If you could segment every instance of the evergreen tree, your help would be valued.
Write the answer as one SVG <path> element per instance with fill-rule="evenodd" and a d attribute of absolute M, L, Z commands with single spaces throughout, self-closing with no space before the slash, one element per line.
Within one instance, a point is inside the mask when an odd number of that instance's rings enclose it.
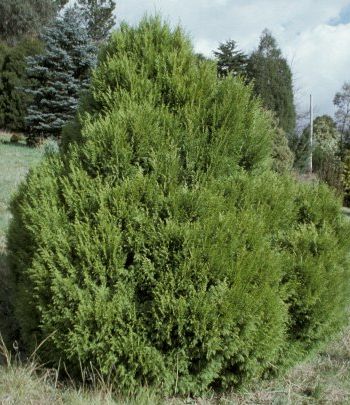
<path fill-rule="evenodd" d="M 221 43 L 217 51 L 214 51 L 214 55 L 217 59 L 217 68 L 219 77 L 225 77 L 230 74 L 234 76 L 242 75 L 242 76 L 246 75 L 248 58 L 246 54 L 241 51 L 237 49 L 236 43 L 234 40 L 230 40 L 225 43 Z"/>
<path fill-rule="evenodd" d="M 77 0 L 77 4 L 87 25 L 88 33 L 95 43 L 100 43 L 106 39 L 110 31 L 113 27 L 115 23 L 115 19 L 113 14 L 116 5 L 114 0 Z"/>
<path fill-rule="evenodd" d="M 21 131 L 25 131 L 25 117 L 30 100 L 29 96 L 19 89 L 30 85 L 26 73 L 26 67 L 25 58 L 31 55 L 34 55 L 41 51 L 41 42 L 33 39 L 24 39 L 15 46 L 11 47 L 3 44 L 0 50 L 1 57 L 0 64 L 0 127 L 11 130 Z"/>
<path fill-rule="evenodd" d="M 80 92 L 87 86 L 89 73 L 95 59 L 95 49 L 90 40 L 76 10 L 71 8 L 66 10 L 63 17 L 57 17 L 53 25 L 45 29 L 41 37 L 45 45 L 44 52 L 28 59 L 28 67 L 27 71 L 29 78 L 35 80 L 35 84 L 26 91 L 33 96 L 33 101 L 28 110 L 26 120 L 32 138 L 39 136 L 59 136 L 62 128 L 74 115 L 76 111 Z"/>
<path fill-rule="evenodd" d="M 280 126 L 286 133 L 288 137 L 292 135 L 295 128 L 296 115 L 294 103 L 292 80 L 292 72 L 286 60 L 282 55 L 281 50 L 278 48 L 276 40 L 268 30 L 264 30 L 261 37 L 259 46 L 257 50 L 251 54 L 248 63 L 248 74 L 250 79 L 253 80 L 255 93 L 261 97 L 265 106 L 276 114 Z"/>
<path fill-rule="evenodd" d="M 60 8 L 64 3 L 64 1 L 58 2 L 51 0 L 0 0 L 0 39 L 12 45 L 24 37 L 27 36 L 31 37 L 39 32 L 43 25 L 47 24 L 54 16 L 58 8 Z"/>
<path fill-rule="evenodd" d="M 54 366 L 64 363 L 72 376 L 81 377 L 81 368 L 92 367 L 119 390 L 130 394 L 145 386 L 161 390 L 163 395 L 198 395 L 212 388 L 227 389 L 260 377 L 297 359 L 335 332 L 348 320 L 349 272 L 348 259 L 350 226 L 342 216 L 338 202 L 326 187 L 310 186 L 269 171 L 273 124 L 248 86 L 236 79 L 217 80 L 216 66 L 209 62 L 199 62 L 191 44 L 179 28 L 173 30 L 158 19 L 144 19 L 138 27 L 121 26 L 100 53 L 100 61 L 75 124 L 64 128 L 64 139 L 69 132 L 69 148 L 46 156 L 38 167 L 31 171 L 12 204 L 13 219 L 8 236 L 9 260 L 14 282 L 15 310 L 23 340 L 29 347 L 50 337 L 50 343 L 40 351 L 40 360 Z"/>

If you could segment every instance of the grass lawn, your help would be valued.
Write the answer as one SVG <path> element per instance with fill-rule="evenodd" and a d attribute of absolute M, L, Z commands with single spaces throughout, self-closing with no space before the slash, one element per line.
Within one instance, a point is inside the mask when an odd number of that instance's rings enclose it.
<path fill-rule="evenodd" d="M 0 341 L 0 353 L 4 354 L 7 365 L 0 366 L 0 404 L 133 404 L 137 405 L 148 404 L 152 405 L 159 404 L 177 405 L 182 404 L 199 404 L 203 405 L 226 404 L 350 404 L 350 328 L 342 332 L 340 336 L 316 355 L 294 368 L 286 375 L 273 381 L 257 382 L 243 392 L 237 393 L 227 393 L 221 396 L 210 396 L 201 399 L 159 398 L 146 390 L 137 397 L 131 398 L 120 398 L 112 393 L 108 386 L 97 384 L 93 390 L 82 387 L 76 387 L 71 383 L 64 386 L 59 383 L 57 377 L 57 371 L 38 367 L 36 363 L 31 361 L 21 364 L 11 361 Z M 6 291 L 6 276 L 8 270 L 5 265 L 5 234 L 10 216 L 8 209 L 8 204 L 18 184 L 24 177 L 30 167 L 38 163 L 42 155 L 42 150 L 28 148 L 23 145 L 14 145 L 9 143 L 9 136 L 0 133 L 0 277 L 2 290 Z M 350 210 L 345 210 L 345 214 L 350 216 Z M 4 322 L 0 327 L 4 327 Z"/>
<path fill-rule="evenodd" d="M 9 135 L 0 132 L 0 246 L 4 245 L 6 229 L 10 218 L 10 214 L 8 210 L 8 206 L 11 198 L 17 187 L 19 182 L 24 178 L 30 167 L 34 165 L 39 161 L 42 154 L 42 150 L 27 147 L 23 144 L 11 144 Z"/>

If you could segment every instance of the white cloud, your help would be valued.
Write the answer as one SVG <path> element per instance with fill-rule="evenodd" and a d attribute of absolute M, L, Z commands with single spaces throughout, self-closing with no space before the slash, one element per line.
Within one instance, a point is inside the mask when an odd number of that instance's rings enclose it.
<path fill-rule="evenodd" d="M 293 51 L 294 57 L 293 70 L 300 92 L 297 92 L 297 99 L 300 103 L 301 107 L 305 109 L 307 105 L 308 94 L 312 93 L 314 97 L 315 109 L 316 113 L 320 114 L 324 113 L 333 114 L 333 107 L 332 102 L 334 95 L 341 87 L 345 80 L 350 80 L 350 49 L 349 45 L 350 37 L 350 24 L 343 24 L 338 26 L 318 25 L 313 29 L 304 32 L 292 40 L 286 47 L 286 49 L 290 55 Z"/>
<path fill-rule="evenodd" d="M 330 22 L 340 17 L 342 9 L 350 5 L 350 0 L 306 0 L 302 1 L 292 0 L 119 0 L 117 4 L 117 21 L 125 20 L 133 24 L 137 23 L 146 11 L 149 14 L 160 13 L 173 24 L 180 23 L 191 36 L 196 50 L 210 56 L 213 49 L 217 49 L 218 43 L 231 39 L 236 40 L 240 48 L 248 52 L 257 46 L 261 32 L 265 27 L 271 30 L 292 66 L 296 82 L 295 87 L 300 89 L 297 95 L 302 109 L 306 107 L 309 91 L 314 94 L 319 114 L 333 112 L 332 101 L 334 93 L 340 89 L 343 82 L 350 79 L 349 67 L 350 57 L 350 24 L 331 26 Z"/>
<path fill-rule="evenodd" d="M 285 47 L 287 54 L 294 56 L 293 65 L 293 70 L 296 83 L 300 90 L 297 94 L 297 100 L 300 104 L 302 108 L 306 108 L 308 100 L 308 94 L 312 93 L 314 100 L 316 113 L 320 114 L 324 113 L 333 114 L 333 107 L 332 102 L 335 92 L 340 89 L 345 80 L 350 80 L 350 49 L 349 45 L 350 37 L 350 24 L 344 24 L 336 26 L 323 25 L 317 25 L 314 29 L 305 31 L 291 40 L 289 44 Z"/>

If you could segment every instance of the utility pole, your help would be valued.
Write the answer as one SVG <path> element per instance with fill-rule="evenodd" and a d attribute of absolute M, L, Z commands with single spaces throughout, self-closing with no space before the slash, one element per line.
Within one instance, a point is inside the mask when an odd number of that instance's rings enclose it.
<path fill-rule="evenodd" d="M 313 170 L 313 128 L 313 107 L 312 96 L 310 93 L 310 135 L 309 144 L 310 148 L 309 165 L 309 173 L 312 174 Z"/>

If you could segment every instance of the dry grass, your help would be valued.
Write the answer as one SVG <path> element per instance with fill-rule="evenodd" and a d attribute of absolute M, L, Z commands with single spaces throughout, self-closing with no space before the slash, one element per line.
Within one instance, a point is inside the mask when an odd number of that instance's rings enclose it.
<path fill-rule="evenodd" d="M 263 383 L 257 389 L 253 389 L 239 395 L 233 395 L 230 397 L 233 403 L 242 404 L 345 404 L 350 403 L 350 328 L 341 334 L 339 338 L 318 354 L 312 359 L 293 368 L 287 375 L 280 379 Z"/>
<path fill-rule="evenodd" d="M 98 404 L 108 404 L 152 405 L 161 404 L 176 405 L 185 404 L 214 405 L 235 404 L 239 405 L 266 404 L 350 404 L 350 327 L 332 343 L 312 359 L 295 367 L 282 378 L 270 381 L 260 382 L 241 392 L 234 392 L 219 396 L 213 394 L 203 398 L 164 398 L 157 396 L 147 389 L 134 396 L 127 397 L 119 395 L 107 384 L 94 373 L 93 384 L 82 384 L 78 386 L 72 380 L 65 383 L 60 382 L 58 370 L 49 370 L 37 365 L 33 357 L 27 360 L 25 364 L 21 364 L 16 357 L 12 359 L 4 344 L 0 345 L 6 364 L 0 368 L 0 404 Z"/>

